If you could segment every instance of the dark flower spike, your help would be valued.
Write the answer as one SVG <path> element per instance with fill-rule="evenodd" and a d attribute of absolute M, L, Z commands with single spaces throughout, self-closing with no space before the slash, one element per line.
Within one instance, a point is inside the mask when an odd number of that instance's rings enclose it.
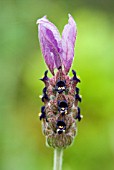
<path fill-rule="evenodd" d="M 48 75 L 47 77 L 48 71 L 47 69 L 44 73 L 44 77 L 40 79 L 41 81 L 45 82 L 49 80 Z"/>
<path fill-rule="evenodd" d="M 65 132 L 66 128 L 66 125 L 64 121 L 59 120 L 57 121 L 56 130 L 58 134 L 63 134 L 61 133 Z"/>
<path fill-rule="evenodd" d="M 76 75 L 76 71 L 72 70 L 73 75 L 74 75 L 72 79 L 70 79 L 78 82 L 80 82 L 80 80 Z"/>
<path fill-rule="evenodd" d="M 59 92 L 57 93 L 63 93 L 61 92 L 65 91 L 66 87 L 66 83 L 65 85 L 66 82 L 61 80 L 58 80 L 56 86 L 55 87 L 55 91 Z"/>
<path fill-rule="evenodd" d="M 77 114 L 76 119 L 78 119 L 79 122 L 83 117 L 84 116 L 80 115 L 80 108 L 78 106 L 78 116 Z"/>
<path fill-rule="evenodd" d="M 43 120 L 41 119 L 46 118 L 45 110 L 45 106 L 42 106 L 41 108 L 41 112 L 39 116 L 40 118 L 40 120 Z"/>
<path fill-rule="evenodd" d="M 66 101 L 64 100 L 62 101 L 58 101 L 58 109 L 59 111 L 62 115 L 67 114 L 68 109 L 68 105 Z"/>
<path fill-rule="evenodd" d="M 47 93 L 46 92 L 47 88 L 46 86 L 43 90 L 42 102 L 44 102 L 44 100 L 49 100 Z"/>
<path fill-rule="evenodd" d="M 75 99 L 81 102 L 82 100 L 81 96 L 78 94 L 76 94 L 75 97 Z"/>

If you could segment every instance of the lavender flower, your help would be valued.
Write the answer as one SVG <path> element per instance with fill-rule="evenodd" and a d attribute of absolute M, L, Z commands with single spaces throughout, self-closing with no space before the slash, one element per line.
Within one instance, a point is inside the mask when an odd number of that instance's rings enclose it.
<path fill-rule="evenodd" d="M 68 74 L 72 64 L 74 56 L 74 48 L 76 39 L 77 31 L 76 24 L 72 16 L 69 13 L 69 17 L 68 24 L 63 28 L 62 38 L 61 38 L 58 30 L 55 25 L 48 20 L 45 15 L 43 18 L 37 20 L 38 27 L 38 31 L 39 39 L 43 56 L 46 63 L 49 69 L 53 76 L 52 78 L 47 77 L 48 71 L 45 71 L 44 76 L 41 80 L 44 82 L 45 86 L 43 90 L 42 98 L 42 102 L 45 104 L 41 108 L 40 120 L 42 120 L 43 132 L 46 137 L 47 143 L 48 145 L 54 148 L 66 148 L 72 143 L 77 131 L 77 123 L 76 118 L 79 122 L 81 120 L 80 109 L 78 106 L 78 101 L 82 102 L 81 101 L 81 97 L 79 94 L 79 88 L 75 86 L 81 81 L 77 76 L 75 71 L 72 69 L 73 76 L 71 79 Z M 55 73 L 55 69 L 58 71 Z"/>

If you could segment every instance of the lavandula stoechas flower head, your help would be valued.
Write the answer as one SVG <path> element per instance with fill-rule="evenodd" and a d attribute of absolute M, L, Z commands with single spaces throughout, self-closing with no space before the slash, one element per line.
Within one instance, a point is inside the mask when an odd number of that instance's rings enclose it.
<path fill-rule="evenodd" d="M 45 86 L 42 93 L 42 102 L 45 104 L 41 108 L 40 119 L 42 122 L 42 127 L 44 135 L 46 136 L 47 144 L 52 147 L 57 148 L 65 148 L 72 143 L 77 131 L 77 121 L 75 120 L 81 121 L 80 109 L 78 106 L 78 101 L 82 102 L 81 101 L 81 97 L 79 94 L 79 88 L 75 86 L 81 81 L 77 76 L 75 71 L 72 69 L 73 76 L 70 78 L 68 74 L 71 67 L 74 56 L 74 48 L 76 39 L 77 31 L 76 24 L 72 16 L 69 13 L 69 17 L 68 24 L 64 27 L 61 38 L 58 30 L 55 25 L 48 20 L 45 15 L 43 18 L 37 20 L 38 28 L 38 35 L 40 43 L 43 56 L 46 64 L 53 76 L 52 78 L 47 77 L 48 71 L 45 71 L 44 76 L 41 80 L 44 82 Z M 55 69 L 57 70 L 55 74 Z"/>

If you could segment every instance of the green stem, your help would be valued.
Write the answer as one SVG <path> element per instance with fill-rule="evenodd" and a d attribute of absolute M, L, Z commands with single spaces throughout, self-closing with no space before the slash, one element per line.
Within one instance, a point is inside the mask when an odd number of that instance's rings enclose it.
<path fill-rule="evenodd" d="M 62 161 L 63 149 L 58 149 L 57 147 L 54 151 L 54 169 L 52 170 L 62 170 Z"/>

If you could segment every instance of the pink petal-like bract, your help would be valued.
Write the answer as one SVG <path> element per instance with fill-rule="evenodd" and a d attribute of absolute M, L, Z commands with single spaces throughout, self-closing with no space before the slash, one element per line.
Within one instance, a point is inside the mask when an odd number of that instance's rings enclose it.
<path fill-rule="evenodd" d="M 39 39 L 43 55 L 46 63 L 52 74 L 54 75 L 54 68 L 58 68 L 62 65 L 60 56 L 62 51 L 62 48 L 60 35 L 58 30 L 54 24 L 52 24 L 44 15 L 44 17 L 38 20 L 37 21 L 38 27 Z"/>
<path fill-rule="evenodd" d="M 69 20 L 67 25 L 65 25 L 62 35 L 62 51 L 63 49 L 62 56 L 62 63 L 64 66 L 64 67 L 66 74 L 69 72 L 70 67 L 71 67 L 74 56 L 74 49 L 76 37 L 77 32 L 76 25 L 75 21 L 74 20 L 70 14 L 69 15 Z"/>

